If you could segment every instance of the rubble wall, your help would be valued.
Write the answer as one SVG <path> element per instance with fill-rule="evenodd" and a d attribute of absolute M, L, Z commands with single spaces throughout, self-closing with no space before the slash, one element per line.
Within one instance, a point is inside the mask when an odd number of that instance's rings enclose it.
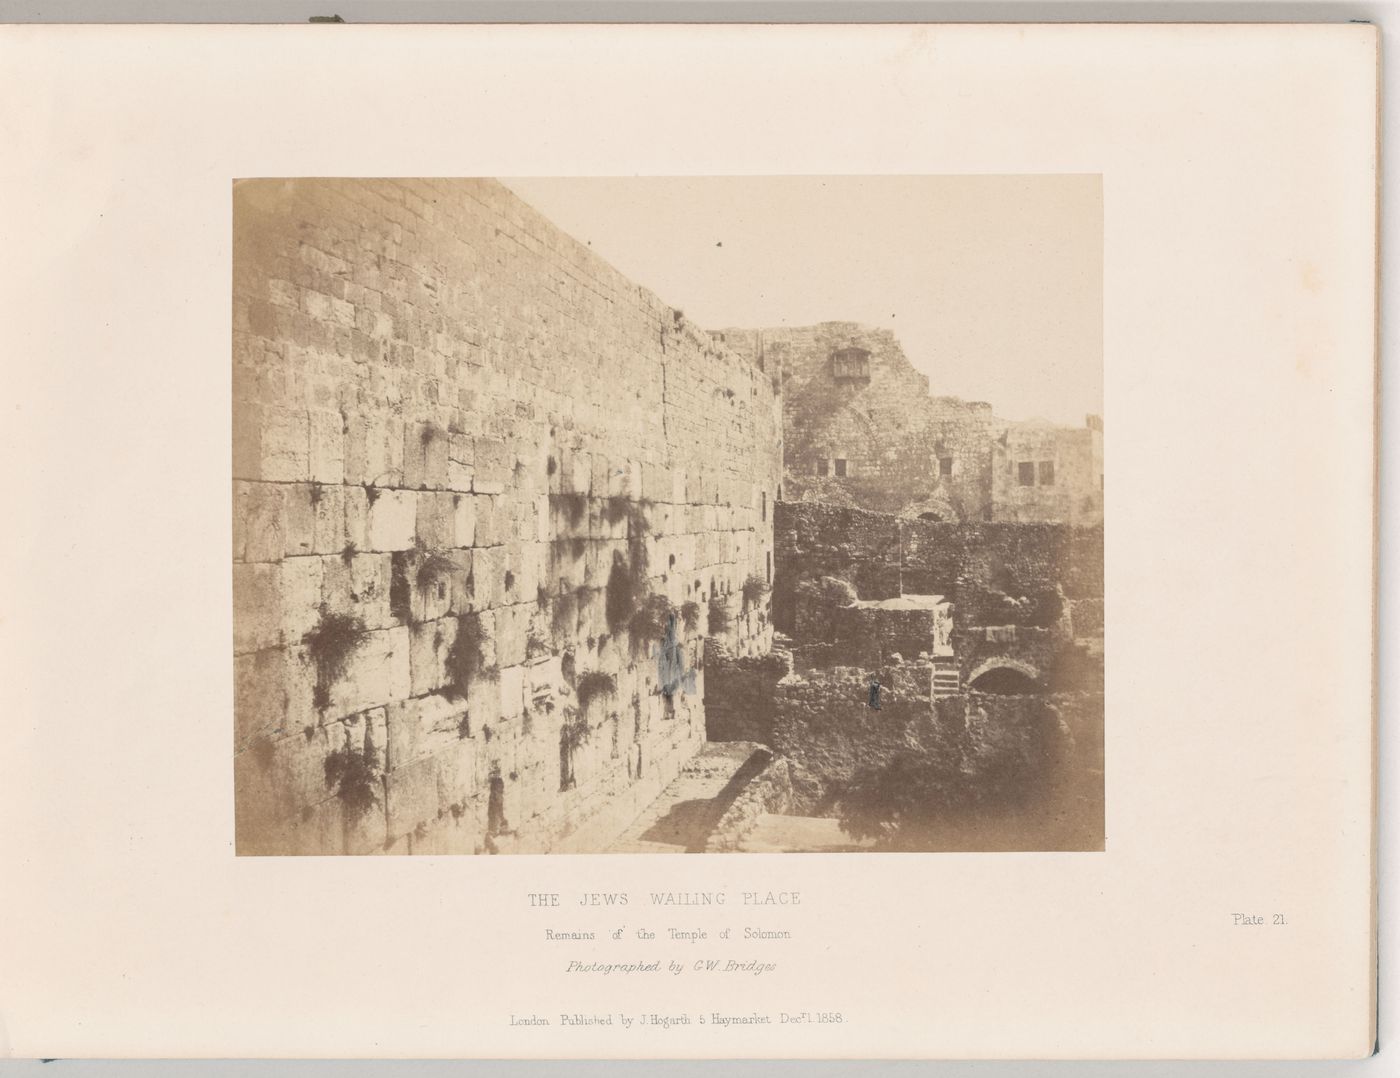
<path fill-rule="evenodd" d="M 1055 523 L 951 523 L 902 519 L 886 514 L 830 505 L 782 502 L 775 509 L 776 571 L 773 596 L 774 621 L 781 631 L 793 632 L 797 589 L 803 582 L 830 575 L 854 585 L 861 599 L 882 599 L 904 594 L 937 594 L 954 601 L 954 622 L 960 625 L 1044 624 L 1059 616 L 1059 610 L 1047 610 L 1040 600 L 1060 589 L 1069 600 L 1103 599 L 1103 528 Z"/>
<path fill-rule="evenodd" d="M 238 852 L 253 854 L 599 849 L 634 818 L 704 741 L 703 638 L 718 635 L 734 655 L 761 655 L 771 643 L 766 597 L 741 602 L 744 580 L 772 575 L 771 521 L 781 470 L 781 411 L 771 380 L 492 181 L 315 181 L 242 181 L 234 187 L 233 410 L 234 777 Z M 706 615 L 712 601 L 725 612 L 718 625 Z"/>

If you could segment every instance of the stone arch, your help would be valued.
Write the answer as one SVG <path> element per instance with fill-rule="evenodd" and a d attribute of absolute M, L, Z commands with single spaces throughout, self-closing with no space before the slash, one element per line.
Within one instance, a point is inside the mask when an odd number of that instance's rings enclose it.
<path fill-rule="evenodd" d="M 899 515 L 904 519 L 940 522 L 957 522 L 961 519 L 958 511 L 948 499 L 940 497 L 934 497 L 912 503 L 904 508 Z"/>
<path fill-rule="evenodd" d="M 1038 691 L 1040 687 L 1040 673 L 1030 664 L 1007 657 L 994 657 L 984 661 L 974 668 L 967 680 L 968 687 L 973 690 L 997 694 L 1014 694 Z"/>

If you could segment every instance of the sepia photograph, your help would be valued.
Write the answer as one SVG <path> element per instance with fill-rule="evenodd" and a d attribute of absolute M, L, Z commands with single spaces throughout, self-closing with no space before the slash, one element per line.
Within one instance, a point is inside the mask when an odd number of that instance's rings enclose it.
<path fill-rule="evenodd" d="M 1099 851 L 1104 850 L 1104 688 L 1103 205 L 1099 175 L 444 179 L 246 179 L 233 184 L 233 774 L 239 855 Z"/>

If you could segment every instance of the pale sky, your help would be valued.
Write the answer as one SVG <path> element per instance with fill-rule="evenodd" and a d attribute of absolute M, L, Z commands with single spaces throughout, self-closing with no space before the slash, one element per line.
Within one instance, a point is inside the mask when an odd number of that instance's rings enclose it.
<path fill-rule="evenodd" d="M 547 217 L 705 329 L 805 325 L 837 319 L 893 329 L 914 366 L 929 376 L 931 393 L 988 401 L 1008 419 L 1044 418 L 1079 427 L 1086 413 L 1102 414 L 1102 202 L 1099 176 L 881 176 L 871 177 L 533 178 L 502 181 Z"/>

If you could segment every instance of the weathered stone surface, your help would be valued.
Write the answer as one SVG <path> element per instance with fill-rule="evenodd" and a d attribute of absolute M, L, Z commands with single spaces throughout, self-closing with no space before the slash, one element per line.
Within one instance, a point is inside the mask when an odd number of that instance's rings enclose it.
<path fill-rule="evenodd" d="M 365 633 L 359 646 L 349 659 L 346 673 L 330 687 L 331 711 L 337 714 L 351 713 L 411 696 L 409 630 L 403 626 Z"/>
<path fill-rule="evenodd" d="M 263 562 L 280 560 L 284 555 L 284 536 L 286 525 L 283 510 L 282 488 L 276 484 L 236 481 L 233 488 L 234 500 L 234 561 Z"/>
<path fill-rule="evenodd" d="M 279 645 L 282 641 L 282 630 L 280 613 L 280 566 L 275 563 L 258 564 L 235 564 L 233 568 L 234 620 L 234 649 L 236 654 L 251 652 Z"/>
<path fill-rule="evenodd" d="M 245 756 L 261 735 L 316 748 L 297 768 L 279 765 L 262 784 L 239 764 L 239 849 L 278 853 L 600 849 L 694 752 L 704 729 L 697 699 L 661 704 L 650 648 L 629 649 L 628 611 L 609 620 L 608 587 L 616 555 L 633 578 L 632 605 L 654 592 L 678 604 L 765 572 L 771 542 L 752 505 L 770 502 L 778 486 L 781 437 L 770 375 L 718 344 L 558 230 L 498 184 L 480 181 L 243 183 L 235 194 L 235 650 L 239 657 L 236 741 Z M 324 782 L 323 729 L 373 746 L 382 720 L 388 772 L 377 811 L 352 819 Z M 563 655 L 617 678 L 618 700 L 595 716 L 574 751 L 572 783 L 561 774 L 560 737 L 573 694 Z M 359 637 L 339 676 L 319 677 L 305 634 L 329 616 Z M 737 654 L 766 647 L 772 631 L 758 615 L 744 615 L 726 630 Z M 449 704 L 408 704 L 448 699 L 446 663 L 460 631 L 466 632 Z M 441 561 L 420 582 L 418 569 L 431 554 Z"/>
<path fill-rule="evenodd" d="M 368 505 L 368 524 L 366 540 L 369 549 L 377 551 L 407 550 L 414 545 L 417 517 L 417 496 L 410 491 L 390 490 L 380 490 Z"/>
<path fill-rule="evenodd" d="M 444 694 L 434 693 L 392 703 L 386 708 L 387 730 L 387 751 L 386 770 L 392 771 L 400 769 L 421 757 L 433 755 L 451 741 L 460 739 L 466 731 L 467 704 L 465 700 Z"/>

